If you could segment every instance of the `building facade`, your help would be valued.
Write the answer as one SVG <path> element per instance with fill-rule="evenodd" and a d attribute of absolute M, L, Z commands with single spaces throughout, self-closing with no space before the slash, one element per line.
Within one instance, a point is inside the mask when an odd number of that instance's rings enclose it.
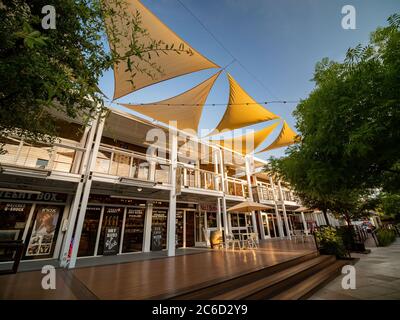
<path fill-rule="evenodd" d="M 294 211 L 302 206 L 288 185 L 282 181 L 278 181 L 263 171 L 266 162 L 251 156 L 245 156 L 213 143 L 207 143 L 187 134 L 115 109 L 110 109 L 108 115 L 92 122 L 90 126 L 84 127 L 81 123 L 59 116 L 60 137 L 54 145 L 39 144 L 21 140 L 11 135 L 1 142 L 6 153 L 0 154 L 0 239 L 21 240 L 25 243 L 23 260 L 48 259 L 58 259 L 63 267 L 75 268 L 76 259 L 86 257 L 167 250 L 169 256 L 175 255 L 176 248 L 199 247 L 209 246 L 210 231 L 222 230 L 227 234 L 256 232 L 260 239 L 289 238 L 298 230 L 308 233 L 316 226 L 327 224 L 324 217 L 320 212 L 305 213 Z M 270 210 L 248 214 L 240 212 L 226 213 L 228 208 L 247 199 L 272 206 Z M 156 148 L 148 148 L 152 145 L 152 132 L 165 134 L 166 143 Z M 333 216 L 329 216 L 331 226 L 340 224 Z M 0 252 L 7 261 L 8 251 Z"/>

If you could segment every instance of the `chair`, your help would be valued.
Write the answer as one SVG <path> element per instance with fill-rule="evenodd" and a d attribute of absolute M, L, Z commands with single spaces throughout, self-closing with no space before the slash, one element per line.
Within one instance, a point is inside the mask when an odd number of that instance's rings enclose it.
<path fill-rule="evenodd" d="M 247 240 L 247 244 L 248 248 L 253 248 L 251 249 L 258 248 L 258 241 L 257 234 L 255 233 L 249 233 L 248 239 Z"/>
<path fill-rule="evenodd" d="M 302 244 L 303 242 L 304 244 L 304 236 L 302 230 L 293 230 L 293 235 L 292 235 L 295 240 L 295 241 L 297 244 L 300 240 Z"/>
<path fill-rule="evenodd" d="M 240 241 L 241 240 L 235 239 L 233 235 L 228 234 L 227 236 L 226 234 L 225 249 L 229 249 L 231 245 L 232 246 L 232 250 L 236 249 L 235 248 L 236 245 L 240 251 L 242 249 Z"/>

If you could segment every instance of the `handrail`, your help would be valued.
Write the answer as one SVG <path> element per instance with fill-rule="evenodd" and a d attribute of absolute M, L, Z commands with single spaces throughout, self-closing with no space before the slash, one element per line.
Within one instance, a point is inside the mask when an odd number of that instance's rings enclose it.
<path fill-rule="evenodd" d="M 110 147 L 104 146 L 102 143 L 99 148 L 100 151 L 104 151 L 112 153 L 117 153 L 129 156 L 135 156 L 141 159 L 155 161 L 160 163 L 163 162 L 163 164 L 170 164 L 170 160 L 164 158 L 147 155 L 140 153 L 136 151 L 123 149 L 116 147 Z"/>

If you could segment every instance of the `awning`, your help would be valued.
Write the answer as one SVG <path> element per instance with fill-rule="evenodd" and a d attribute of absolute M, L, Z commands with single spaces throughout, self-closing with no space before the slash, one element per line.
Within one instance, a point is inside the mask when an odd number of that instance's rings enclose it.
<path fill-rule="evenodd" d="M 150 49 L 147 53 L 143 54 L 141 59 L 133 54 L 129 55 L 129 59 L 124 60 L 114 65 L 114 78 L 115 82 L 114 99 L 124 96 L 132 92 L 153 84 L 179 76 L 206 69 L 213 68 L 219 68 L 219 66 L 209 60 L 194 49 L 186 42 L 177 35 L 162 22 L 148 9 L 138 0 L 124 0 L 121 2 L 113 0 L 103 0 L 103 3 L 106 8 L 111 8 L 116 12 L 112 16 L 107 16 L 105 20 L 110 47 L 114 49 L 121 56 L 126 56 L 127 52 L 131 51 L 131 46 L 133 38 L 137 49 L 143 48 L 148 50 L 149 46 L 157 43 L 158 48 L 157 52 Z M 133 25 L 128 23 L 126 12 L 128 12 L 130 19 L 135 20 L 140 20 L 139 27 L 146 30 L 146 34 L 136 33 L 132 33 Z M 183 52 L 178 53 L 173 51 L 173 49 L 182 49 L 186 51 L 190 51 L 190 54 Z M 137 19 L 137 13 L 141 14 L 139 19 Z M 161 73 L 157 69 L 161 69 Z"/>
<path fill-rule="evenodd" d="M 274 209 L 274 207 L 272 206 L 262 204 L 251 201 L 245 201 L 232 207 L 227 210 L 227 212 L 249 212 L 261 210 Z"/>
<path fill-rule="evenodd" d="M 258 153 L 264 152 L 270 150 L 279 148 L 294 144 L 298 142 L 298 137 L 297 133 L 292 130 L 284 120 L 283 125 L 283 126 L 279 135 L 271 145 L 262 150 L 257 152 Z"/>
<path fill-rule="evenodd" d="M 198 126 L 202 113 L 203 107 L 213 85 L 221 72 L 220 71 L 195 87 L 177 96 L 162 101 L 141 105 L 121 104 L 122 106 L 140 113 L 159 121 L 168 124 L 172 121 L 176 121 L 178 129 L 184 130 L 189 129 L 197 132 Z"/>
<path fill-rule="evenodd" d="M 225 147 L 243 154 L 248 154 L 253 152 L 274 130 L 278 126 L 279 122 L 277 122 L 260 130 L 255 132 L 253 132 L 240 136 L 229 139 L 218 141 L 218 143 Z"/>
<path fill-rule="evenodd" d="M 228 76 L 230 87 L 229 101 L 225 112 L 220 122 L 210 135 L 214 135 L 219 133 L 224 130 L 232 130 L 236 129 L 271 120 L 278 119 L 279 117 L 263 107 L 259 104 L 243 90 L 229 73 Z"/>

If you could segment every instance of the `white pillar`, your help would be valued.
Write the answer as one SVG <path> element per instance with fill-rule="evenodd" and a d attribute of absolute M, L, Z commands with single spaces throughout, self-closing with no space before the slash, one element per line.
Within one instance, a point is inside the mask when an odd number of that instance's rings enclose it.
<path fill-rule="evenodd" d="M 167 242 L 167 252 L 168 256 L 175 256 L 176 250 L 176 202 L 177 198 L 176 191 L 176 182 L 177 160 L 177 132 L 170 130 L 169 135 L 170 151 L 171 169 L 170 167 L 171 186 L 169 202 L 169 210 L 167 222 L 167 235 L 168 233 Z"/>
<path fill-rule="evenodd" d="M 274 183 L 272 177 L 270 177 L 270 182 L 272 190 L 274 201 L 274 203 L 276 218 L 278 226 L 279 237 L 284 237 L 283 228 L 281 219 L 277 204 L 277 202 L 278 202 Z"/>
<path fill-rule="evenodd" d="M 149 201 L 148 200 L 145 212 L 144 229 L 143 249 L 144 252 L 150 252 L 151 250 L 151 240 L 152 222 L 153 202 Z"/>
<path fill-rule="evenodd" d="M 231 229 L 228 223 L 227 210 L 226 206 L 225 189 L 225 184 L 224 165 L 223 158 L 221 149 L 218 148 L 219 161 L 220 171 L 220 178 L 221 188 L 223 195 L 222 199 L 221 200 L 221 205 L 222 215 L 224 227 L 224 234 L 225 236 L 231 233 Z"/>
<path fill-rule="evenodd" d="M 254 201 L 253 197 L 251 181 L 251 177 L 252 173 L 251 170 L 250 161 L 254 161 L 253 160 L 250 156 L 246 156 L 245 159 L 245 165 L 246 175 L 248 187 L 249 195 L 249 199 L 252 201 Z M 257 234 L 257 239 L 258 237 L 257 226 L 256 215 L 255 211 L 252 211 L 251 215 L 252 219 L 253 231 L 254 232 Z"/>
<path fill-rule="evenodd" d="M 96 160 L 100 144 L 105 121 L 103 117 L 99 123 L 93 148 L 90 157 L 89 168 L 88 166 L 89 173 L 84 188 L 81 202 L 78 217 L 77 223 L 74 236 L 73 245 L 70 262 L 69 261 L 68 268 L 70 269 L 75 268 L 76 260 L 80 242 L 81 234 L 85 217 L 86 211 L 92 183 L 92 174 L 96 164 Z"/>
<path fill-rule="evenodd" d="M 97 129 L 98 121 L 97 118 L 92 122 L 90 131 L 85 144 L 85 152 L 82 158 L 79 166 L 80 170 L 81 177 L 78 183 L 76 191 L 73 199 L 71 204 L 70 211 L 68 218 L 68 222 L 67 229 L 63 241 L 60 254 L 60 266 L 65 268 L 68 264 L 68 256 L 78 211 L 83 189 L 85 182 L 87 173 L 89 159 L 93 143 L 94 136 Z"/>
<path fill-rule="evenodd" d="M 301 216 L 303 224 L 305 234 L 308 235 L 309 233 L 307 225 L 304 214 L 304 212 L 301 212 Z"/>
<path fill-rule="evenodd" d="M 220 198 L 217 198 L 217 229 L 220 231 L 222 231 L 222 227 L 221 214 L 221 207 Z"/>
<path fill-rule="evenodd" d="M 291 239 L 290 230 L 287 215 L 286 210 L 284 197 L 281 185 L 281 181 L 278 181 L 278 187 L 280 195 L 282 205 L 284 220 L 286 230 L 288 239 Z"/>

